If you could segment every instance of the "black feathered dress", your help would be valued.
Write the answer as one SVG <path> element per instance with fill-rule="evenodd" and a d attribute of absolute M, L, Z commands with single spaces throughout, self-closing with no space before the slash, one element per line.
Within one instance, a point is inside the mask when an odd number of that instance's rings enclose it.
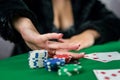
<path fill-rule="evenodd" d="M 103 4 L 101 4 L 99 0 L 71 0 L 72 9 L 74 20 L 74 25 L 72 26 L 67 30 L 63 31 L 56 28 L 55 27 L 53 23 L 54 16 L 53 11 L 52 0 L 0 0 L 0 35 L 6 40 L 10 40 L 10 41 L 15 43 L 14 54 L 19 54 L 27 52 L 30 50 L 26 45 L 23 40 L 21 36 L 14 28 L 11 21 L 12 21 L 13 18 L 19 15 L 19 16 L 23 16 L 29 18 L 33 23 L 38 31 L 42 34 L 46 33 L 55 32 L 59 33 L 59 32 L 64 34 L 64 38 L 69 38 L 74 35 L 79 34 L 84 31 L 88 29 L 93 29 L 97 31 L 98 31 L 101 36 L 100 38 L 95 41 L 95 44 L 99 44 L 111 41 L 118 40 L 120 37 L 120 21 L 112 12 L 107 10 Z"/>

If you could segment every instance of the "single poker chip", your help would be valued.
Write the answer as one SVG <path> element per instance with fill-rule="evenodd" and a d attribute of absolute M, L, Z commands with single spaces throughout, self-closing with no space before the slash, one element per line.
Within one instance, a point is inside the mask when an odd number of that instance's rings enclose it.
<path fill-rule="evenodd" d="M 48 58 L 48 51 L 43 49 L 44 50 L 37 50 L 29 51 L 29 58 L 27 59 L 30 59 L 36 57 L 40 59 Z"/>
<path fill-rule="evenodd" d="M 81 72 L 82 68 L 82 66 L 77 64 L 67 64 L 61 67 L 60 68 L 58 71 L 58 75 L 61 76 L 66 76 L 64 75 L 71 76 L 75 74 L 79 74 Z"/>
<path fill-rule="evenodd" d="M 65 59 L 65 62 L 68 63 L 69 63 L 72 58 L 72 56 L 65 54 L 56 54 L 58 55 L 54 55 L 53 58 Z"/>
<path fill-rule="evenodd" d="M 60 59 L 50 58 L 51 59 L 44 60 L 43 64 L 45 68 L 49 71 L 57 71 L 58 70 L 60 66 L 64 66 L 65 64 L 65 60 L 64 59 Z"/>

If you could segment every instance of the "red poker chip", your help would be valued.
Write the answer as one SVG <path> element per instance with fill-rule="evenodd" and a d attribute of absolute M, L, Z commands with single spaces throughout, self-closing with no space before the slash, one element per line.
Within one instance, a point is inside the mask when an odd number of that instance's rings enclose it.
<path fill-rule="evenodd" d="M 69 63 L 72 58 L 72 56 L 65 54 L 56 54 L 58 55 L 54 55 L 53 58 L 65 59 L 65 62 L 68 63 Z"/>

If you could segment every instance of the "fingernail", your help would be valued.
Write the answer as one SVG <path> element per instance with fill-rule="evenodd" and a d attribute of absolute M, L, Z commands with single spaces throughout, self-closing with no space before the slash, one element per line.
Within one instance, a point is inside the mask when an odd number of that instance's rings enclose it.
<path fill-rule="evenodd" d="M 80 45 L 79 44 L 76 48 L 76 50 L 79 50 Z"/>
<path fill-rule="evenodd" d="M 77 43 L 76 46 L 80 47 L 80 43 L 79 46 Z"/>

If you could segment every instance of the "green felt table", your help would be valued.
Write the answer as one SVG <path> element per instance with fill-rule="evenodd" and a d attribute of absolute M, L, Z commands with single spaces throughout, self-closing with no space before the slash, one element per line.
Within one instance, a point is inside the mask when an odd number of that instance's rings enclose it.
<path fill-rule="evenodd" d="M 35 69 L 30 69 L 28 63 L 28 54 L 26 54 L 28 53 L 24 54 L 8 58 L 0 61 L 0 80 L 97 80 L 97 79 L 94 74 L 93 71 L 95 69 L 120 69 L 120 62 L 119 60 L 115 61 L 107 62 L 109 63 L 104 63 L 97 61 L 92 60 L 83 58 L 78 61 L 80 61 L 82 66 L 83 66 L 83 69 L 80 74 L 75 75 L 70 77 L 66 76 L 58 76 L 57 72 L 48 72 L 45 68 Z M 86 52 L 88 54 L 94 52 L 105 52 L 116 51 L 120 52 L 120 41 L 114 41 L 116 42 L 111 42 L 100 45 L 96 45 L 86 49 L 78 51 L 72 51 L 74 52 L 78 52 L 76 53 L 82 52 Z"/>

